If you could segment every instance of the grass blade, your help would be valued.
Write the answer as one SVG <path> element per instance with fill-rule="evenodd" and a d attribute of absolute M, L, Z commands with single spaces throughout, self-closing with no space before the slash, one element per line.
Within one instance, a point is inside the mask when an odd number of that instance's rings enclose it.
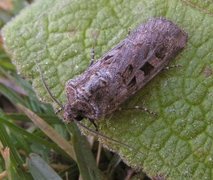
<path fill-rule="evenodd" d="M 40 130 L 44 133 L 62 149 L 74 160 L 76 161 L 75 153 L 73 147 L 60 135 L 47 123 L 41 118 L 34 113 L 33 112 L 22 105 L 21 104 L 17 104 L 18 109 L 20 110 L 28 116 L 33 122 L 36 126 L 40 128 Z"/>

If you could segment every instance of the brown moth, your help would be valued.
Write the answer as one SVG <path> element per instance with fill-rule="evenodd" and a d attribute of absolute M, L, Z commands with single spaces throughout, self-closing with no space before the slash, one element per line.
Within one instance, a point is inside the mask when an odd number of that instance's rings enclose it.
<path fill-rule="evenodd" d="M 170 21 L 163 18 L 150 19 L 147 23 L 141 25 L 116 46 L 105 54 L 97 61 L 93 64 L 83 73 L 77 77 L 68 81 L 66 85 L 66 90 L 68 102 L 64 107 L 64 119 L 67 121 L 80 121 L 84 118 L 88 119 L 92 122 L 105 117 L 118 109 L 120 105 L 142 88 L 153 78 L 167 66 L 170 61 L 176 57 L 179 52 L 185 47 L 187 40 L 187 34 L 176 25 Z"/>

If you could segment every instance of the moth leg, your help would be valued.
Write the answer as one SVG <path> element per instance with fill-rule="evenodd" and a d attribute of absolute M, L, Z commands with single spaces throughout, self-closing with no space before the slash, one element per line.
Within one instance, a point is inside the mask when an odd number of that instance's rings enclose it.
<path fill-rule="evenodd" d="M 95 61 L 95 53 L 94 46 L 91 50 L 91 58 L 89 67 L 93 65 Z"/>
<path fill-rule="evenodd" d="M 152 111 L 147 108 L 143 106 L 134 106 L 134 107 L 120 108 L 119 109 L 120 111 L 125 110 L 140 110 L 150 114 L 154 116 L 157 116 L 157 113 Z"/>
<path fill-rule="evenodd" d="M 127 33 L 128 37 L 131 33 L 131 28 L 128 28 L 128 35 Z"/>
<path fill-rule="evenodd" d="M 89 67 L 93 65 L 95 61 L 95 47 L 97 44 L 97 39 L 99 35 L 99 31 L 95 32 L 92 33 L 93 39 L 94 40 L 92 44 L 92 47 L 90 55 L 91 58 Z"/>
<path fill-rule="evenodd" d="M 98 127 L 96 123 L 95 123 L 93 119 L 89 119 L 89 120 L 94 126 L 96 131 L 98 131 Z"/>
<path fill-rule="evenodd" d="M 56 115 L 60 113 L 60 112 L 64 110 L 64 105 L 63 107 L 59 107 L 55 112 Z"/>
<path fill-rule="evenodd" d="M 162 69 L 166 71 L 167 70 L 169 70 L 175 68 L 179 68 L 183 66 L 179 64 L 175 65 L 167 66 L 164 68 Z"/>

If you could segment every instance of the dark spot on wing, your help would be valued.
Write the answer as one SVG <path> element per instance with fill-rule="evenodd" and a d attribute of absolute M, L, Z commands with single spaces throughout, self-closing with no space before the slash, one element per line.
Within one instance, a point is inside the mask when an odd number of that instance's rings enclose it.
<path fill-rule="evenodd" d="M 128 87 L 130 88 L 136 85 L 136 77 L 134 76 L 132 80 L 128 83 Z"/>
<path fill-rule="evenodd" d="M 130 63 L 130 65 L 128 65 L 122 74 L 123 81 L 126 85 L 126 79 L 127 81 L 130 75 L 131 77 L 131 75 L 133 71 L 133 67 Z"/>
<path fill-rule="evenodd" d="M 104 57 L 104 60 L 107 60 L 111 58 L 112 57 L 114 56 L 112 55 L 108 55 Z"/>
<path fill-rule="evenodd" d="M 143 71 L 145 76 L 149 75 L 152 70 L 154 69 L 154 65 L 153 67 L 149 62 L 147 62 L 139 69 L 142 71 Z"/>
<path fill-rule="evenodd" d="M 166 51 L 165 47 L 161 47 L 155 54 L 155 56 L 159 59 L 163 59 L 165 56 L 166 55 Z"/>

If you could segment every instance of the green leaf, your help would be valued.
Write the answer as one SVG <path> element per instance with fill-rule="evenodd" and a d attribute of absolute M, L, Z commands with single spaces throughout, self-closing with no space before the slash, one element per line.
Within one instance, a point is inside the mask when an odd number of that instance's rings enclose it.
<path fill-rule="evenodd" d="M 60 176 L 46 163 L 43 159 L 36 154 L 30 154 L 30 157 L 29 157 L 27 162 L 29 167 L 29 171 L 30 171 L 32 175 L 35 180 L 39 179 L 40 180 L 62 180 Z"/>
<path fill-rule="evenodd" d="M 171 179 L 196 178 L 202 178 L 211 179 L 213 164 L 212 138 L 213 126 L 213 60 L 213 31 L 213 10 L 211 1 L 179 0 L 152 0 L 110 1 L 62 0 L 39 0 L 24 10 L 12 21 L 3 28 L 3 35 L 5 47 L 12 58 L 14 63 L 21 74 L 33 80 L 33 85 L 41 99 L 45 101 L 51 101 L 46 91 L 42 85 L 41 79 L 35 65 L 36 60 L 40 64 L 48 85 L 53 93 L 61 102 L 66 103 L 66 98 L 64 90 L 65 82 L 73 77 L 82 73 L 88 66 L 90 59 L 90 51 L 95 43 L 96 59 L 126 37 L 129 29 L 133 29 L 150 18 L 162 16 L 173 21 L 188 33 L 189 39 L 186 49 L 171 64 L 181 64 L 183 67 L 163 72 L 133 97 L 124 104 L 125 107 L 132 107 L 136 105 L 144 105 L 151 110 L 157 113 L 157 117 L 138 111 L 121 111 L 114 113 L 112 118 L 98 121 L 100 131 L 104 134 L 129 145 L 138 151 L 128 149 L 121 145 L 102 139 L 103 143 L 122 157 L 128 165 L 143 169 L 150 177 L 159 176 L 167 177 Z"/>
<path fill-rule="evenodd" d="M 82 136 L 76 125 L 77 124 L 72 123 L 67 126 L 68 130 L 71 132 L 72 136 L 72 140 L 75 151 L 76 156 L 79 169 L 81 177 L 85 180 L 100 180 L 104 179 L 103 175 L 102 175 L 100 170 L 98 168 L 95 160 L 92 153 L 89 149 L 90 149 L 88 142 L 84 136 Z"/>
<path fill-rule="evenodd" d="M 17 104 L 17 108 L 23 112 L 31 119 L 34 124 L 40 128 L 43 132 L 44 133 L 62 149 L 74 160 L 76 159 L 75 157 L 75 153 L 73 148 L 68 141 L 65 140 L 61 135 L 57 133 L 57 131 L 53 128 L 45 121 L 38 116 L 29 109 L 25 107 L 20 104 Z"/>
<path fill-rule="evenodd" d="M 50 147 L 49 148 L 59 152 L 62 154 L 62 150 L 60 150 L 60 149 L 57 145 L 52 143 L 33 134 L 28 132 L 21 128 L 15 125 L 9 121 L 11 116 L 3 115 L 5 114 L 0 113 L 0 123 L 5 126 L 6 126 L 11 130 L 9 131 L 15 132 L 13 133 L 17 135 L 15 136 L 20 136 L 23 138 L 20 140 L 24 140 L 27 139 L 29 141 L 43 145 L 46 147 Z M 11 117 L 20 118 L 24 117 L 23 116 L 23 115 L 19 117 L 14 115 L 14 116 Z M 30 151 L 26 149 L 25 149 L 24 150 L 28 152 Z M 9 118 L 6 118 L 7 117 Z"/>
<path fill-rule="evenodd" d="M 9 151 L 6 156 L 5 160 L 5 164 L 8 175 L 8 179 L 10 180 L 15 179 L 19 180 L 24 179 L 24 180 L 28 178 L 27 177 L 22 168 L 21 168 L 23 164 L 24 163 L 19 154 L 17 150 L 14 145 L 14 139 L 12 135 L 8 133 L 7 129 L 6 128 L 3 123 L 0 123 L 0 146 L 3 151 L 3 148 L 9 148 Z M 0 122 L 2 122 L 2 118 L 0 115 Z"/>

